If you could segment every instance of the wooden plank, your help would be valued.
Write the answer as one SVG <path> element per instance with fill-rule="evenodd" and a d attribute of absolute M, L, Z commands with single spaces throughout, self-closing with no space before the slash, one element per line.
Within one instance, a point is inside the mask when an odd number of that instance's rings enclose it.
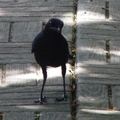
<path fill-rule="evenodd" d="M 37 69 L 36 65 L 32 64 L 20 64 L 16 63 L 18 64 L 7 64 L 6 67 L 6 73 L 5 71 L 6 79 L 6 83 L 2 84 L 5 85 L 16 86 L 21 85 L 19 86 L 24 85 L 34 85 L 39 84 L 37 85 L 42 85 L 43 81 L 43 78 L 42 71 L 37 70 Z M 48 78 L 46 84 L 47 85 L 63 85 L 63 81 L 61 73 L 61 67 L 53 68 L 50 67 L 47 71 L 48 71 Z M 69 68 L 71 66 L 67 65 L 67 66 L 66 81 L 66 85 L 70 85 L 70 80 L 69 75 L 70 77 Z M 41 68 L 39 67 L 38 67 L 39 69 Z"/>
<path fill-rule="evenodd" d="M 96 0 L 78 0 L 81 2 L 89 2 L 87 3 L 92 2 L 96 3 L 105 2 L 113 2 L 113 0 L 100 0 L 102 1 Z M 119 0 L 114 0 L 114 2 L 119 2 Z"/>
<path fill-rule="evenodd" d="M 33 102 L 37 100 L 38 100 L 39 96 L 35 95 L 37 96 L 35 98 L 23 99 L 18 99 L 20 100 L 17 99 L 13 100 L 9 99 L 5 100 L 7 99 L 1 100 L 0 101 L 0 105 L 5 106 L 11 106 L 22 105 L 20 106 L 25 105 L 35 105 L 37 104 Z M 63 105 L 64 104 L 65 105 L 70 104 L 70 99 L 69 101 L 70 98 L 67 99 L 69 100 L 65 101 L 58 102 L 57 103 L 56 98 L 60 97 L 58 96 L 54 97 L 50 97 L 46 96 L 46 102 L 42 104 L 49 105 L 54 105 L 52 106 L 57 105 Z M 39 104 L 38 102 L 37 106 Z"/>
<path fill-rule="evenodd" d="M 11 25 L 7 22 L 0 22 L 0 42 L 8 42 L 9 34 L 9 25 Z"/>
<path fill-rule="evenodd" d="M 110 18 L 110 19 L 115 20 L 120 20 L 120 15 L 119 14 L 120 10 L 120 6 L 119 8 L 120 4 L 118 0 L 117 2 L 110 2 L 109 6 Z"/>
<path fill-rule="evenodd" d="M 61 67 L 53 68 L 55 67 L 48 67 L 47 70 L 47 80 L 45 85 L 47 86 L 52 85 L 50 86 L 55 85 L 61 86 L 62 85 L 63 87 L 63 80 L 61 72 Z M 66 85 L 70 85 L 70 81 L 71 83 L 70 78 L 70 74 L 69 70 L 71 69 L 69 64 L 66 64 L 67 70 L 66 68 L 66 72 L 65 81 Z M 40 85 L 41 86 L 43 82 L 43 76 L 42 71 L 43 70 L 39 69 L 40 67 L 38 65 L 38 69 L 40 70 L 37 71 L 38 76 L 37 79 L 37 85 Z"/>
<path fill-rule="evenodd" d="M 103 21 L 105 20 L 101 21 L 91 20 L 87 21 L 89 20 L 83 20 L 85 21 L 80 21 L 79 25 L 76 27 L 79 29 L 96 29 L 100 30 L 99 29 L 105 30 L 109 30 L 112 31 L 110 30 L 115 31 L 120 30 L 120 22 L 118 21 Z"/>
<path fill-rule="evenodd" d="M 18 87 L 20 86 L 14 87 L 10 87 L 6 86 L 8 87 L 1 87 L 0 89 L 0 93 L 4 93 L 2 92 L 7 93 L 11 93 L 9 94 L 14 93 L 23 93 L 28 92 L 26 93 L 31 92 L 40 92 L 41 88 L 41 86 L 22 86 Z M 63 86 L 58 85 L 60 86 L 56 86 L 58 87 L 51 85 L 53 86 L 48 85 L 50 86 L 45 86 L 44 91 L 47 92 L 63 92 Z M 66 91 L 69 92 L 69 86 L 66 86 Z"/>
<path fill-rule="evenodd" d="M 32 22 L 36 21 L 40 21 L 38 22 L 43 21 L 41 22 L 46 21 L 47 21 L 51 18 L 53 17 L 57 17 L 64 21 L 67 21 L 68 24 L 72 24 L 70 23 L 74 21 L 73 20 L 72 17 L 68 16 L 60 16 L 56 14 L 55 15 L 50 17 L 48 16 L 42 16 L 44 17 L 40 16 L 42 17 L 38 16 L 28 16 L 24 17 L 22 16 L 17 17 L 17 16 L 12 17 L 8 16 L 4 17 L 0 17 L 0 21 L 4 22 L 2 21 L 7 22 L 19 22 L 24 21 L 25 22 L 29 22 L 34 21 Z"/>
<path fill-rule="evenodd" d="M 120 118 L 120 116 L 110 116 L 112 115 L 107 116 L 99 115 L 92 116 L 88 115 L 90 116 L 77 116 L 77 120 L 102 120 L 100 119 L 109 120 L 114 120 L 112 119 L 119 120 Z"/>
<path fill-rule="evenodd" d="M 120 23 L 116 21 L 117 22 L 113 21 L 112 22 L 106 21 L 108 22 L 102 21 L 91 21 L 85 20 L 87 21 L 82 21 L 80 22 L 78 28 L 77 26 L 78 30 L 78 39 L 89 39 L 104 40 L 113 40 L 111 41 L 119 40 L 119 33 L 120 27 Z"/>
<path fill-rule="evenodd" d="M 120 49 L 119 45 L 120 47 L 120 42 L 118 41 L 111 41 L 109 42 L 110 44 L 110 62 L 115 64 L 119 64 L 120 58 Z"/>
<path fill-rule="evenodd" d="M 0 54 L 27 54 L 28 52 L 28 55 L 31 51 L 31 47 L 29 48 L 0 48 Z"/>
<path fill-rule="evenodd" d="M 101 64 L 106 63 L 106 58 L 104 50 L 105 48 L 105 41 L 101 40 L 99 42 L 99 40 L 83 39 L 78 39 L 76 44 L 77 50 L 77 61 L 80 61 L 77 63 L 78 67 L 80 63 L 85 64 L 90 64 L 88 63 L 93 64 Z M 79 72 L 79 67 L 78 70 Z"/>
<path fill-rule="evenodd" d="M 77 104 L 79 104 L 79 108 L 82 109 L 87 109 L 85 108 L 90 109 L 88 108 L 93 109 L 108 109 L 108 95 L 107 95 L 108 93 L 107 86 L 103 85 L 89 84 L 78 84 L 77 87 Z"/>
<path fill-rule="evenodd" d="M 4 13 L 7 14 L 5 13 L 19 12 L 69 12 L 67 11 L 72 12 L 73 12 L 73 7 L 50 7 L 52 6 L 48 7 L 47 6 L 43 7 L 38 7 L 40 6 L 36 7 L 29 7 L 23 6 L 25 7 L 3 7 L 1 11 L 0 12 L 0 13 Z"/>
<path fill-rule="evenodd" d="M 26 49 L 31 48 L 32 44 L 33 43 L 0 43 L 0 47 L 1 49 L 4 48 L 6 49 L 9 48 L 7 49 L 12 48 L 10 49 L 14 48 L 12 49 L 16 48 L 20 48 L 18 49 L 23 48 L 28 48 Z"/>
<path fill-rule="evenodd" d="M 82 109 L 80 112 L 78 109 L 77 113 L 78 113 L 76 117 L 76 120 L 82 120 L 80 119 L 85 120 L 102 120 L 100 119 L 109 120 L 114 120 L 112 119 L 117 120 L 119 120 L 120 118 L 120 112 L 119 111 L 115 111 L 101 110 L 97 109 L 99 110 L 86 109 Z"/>
<path fill-rule="evenodd" d="M 36 73 L 36 66 L 31 64 L 7 64 L 6 67 L 6 83 L 4 84 L 9 85 L 36 85 L 36 78 L 37 80 Z"/>
<path fill-rule="evenodd" d="M 73 37 L 73 33 L 72 35 L 73 31 L 73 25 L 72 27 L 73 23 L 72 21 L 69 25 L 69 22 L 68 24 L 66 20 L 62 21 L 64 22 L 64 26 L 62 30 L 62 33 L 64 37 L 65 37 L 67 41 L 72 41 Z"/>
<path fill-rule="evenodd" d="M 73 6 L 73 1 L 70 1 L 68 5 L 68 1 L 55 1 L 57 2 L 53 1 L 49 1 L 45 2 L 46 1 L 42 2 L 44 1 L 30 1 L 32 2 L 25 1 L 21 2 L 23 1 L 20 2 L 1 2 L 0 7 L 16 7 L 14 6 L 19 7 L 25 7 L 23 6 L 28 7 L 34 7 L 32 6 L 37 7 L 37 6 L 41 7 L 48 6 L 52 4 L 52 6 L 54 6 L 59 7 L 57 6 L 62 7 L 64 6 L 65 7 Z"/>
<path fill-rule="evenodd" d="M 16 100 L 20 101 L 18 100 L 26 100 L 26 102 L 30 99 L 29 103 L 32 105 L 34 105 L 35 104 L 33 100 L 32 103 L 30 103 L 31 99 L 34 100 L 32 99 L 36 100 L 35 99 L 37 100 L 39 97 L 40 92 L 28 92 L 24 93 L 9 93 L 1 94 L 0 97 L 1 105 L 8 105 L 6 104 L 5 103 L 6 100 L 12 100 L 10 101 L 14 100 L 12 101 Z M 54 99 L 52 100 L 54 101 L 57 96 L 58 98 L 62 96 L 63 94 L 63 92 L 44 92 L 44 94 L 47 98 L 45 99 L 50 98 Z M 14 103 L 12 103 L 10 104 L 10 103 L 7 104 L 13 105 L 18 105 Z M 70 96 L 70 95 L 68 92 L 68 100 Z M 66 101 L 65 103 L 67 103 Z"/>
<path fill-rule="evenodd" d="M 34 112 L 5 112 L 3 116 L 3 120 L 18 120 L 16 119 L 23 120 L 27 120 L 27 119 L 31 120 L 35 120 L 34 117 Z"/>
<path fill-rule="evenodd" d="M 120 86 L 115 85 L 117 86 L 112 86 L 112 103 L 113 101 L 112 105 L 113 103 L 113 108 L 119 110 L 120 110 Z"/>
<path fill-rule="evenodd" d="M 20 63 L 18 64 L 23 63 L 36 63 L 35 58 L 34 60 L 34 55 L 30 53 L 31 54 L 26 53 L 28 54 L 0 54 L 0 64 L 11 64 L 16 63 L 14 64 Z"/>
<path fill-rule="evenodd" d="M 79 0 L 78 2 L 78 10 L 77 14 L 78 18 L 78 22 L 80 19 L 91 19 L 95 20 L 96 19 L 100 20 L 101 18 L 101 20 L 105 19 L 105 14 L 104 10 L 101 9 L 105 6 L 105 3 L 104 2 L 96 3 L 92 2 L 86 3 L 88 2 L 84 3 L 81 3 Z"/>
<path fill-rule="evenodd" d="M 95 75 L 97 76 L 93 76 L 87 77 L 89 76 L 83 77 L 78 77 L 77 80 L 78 78 L 78 83 L 85 84 L 83 83 L 88 84 L 103 84 L 116 85 L 120 85 L 120 81 L 119 76 L 110 78 L 108 75 L 106 78 L 101 75 L 102 76 L 99 76 Z"/>
<path fill-rule="evenodd" d="M 115 68 L 108 68 L 104 66 L 102 67 L 104 68 L 96 67 L 98 68 L 94 68 L 94 66 L 92 67 L 82 67 L 80 68 L 78 77 L 94 77 L 98 78 L 96 77 L 101 78 L 107 78 L 107 79 L 111 78 L 115 79 L 113 78 L 119 78 L 120 76 L 119 72 L 120 74 L 120 69 L 118 68 L 119 69 Z"/>
<path fill-rule="evenodd" d="M 97 109 L 99 110 L 85 109 L 80 110 L 82 111 L 77 111 L 77 114 L 78 112 L 76 119 L 78 120 L 82 120 L 80 119 L 85 120 L 99 120 L 103 119 L 108 120 L 114 120 L 112 119 L 119 120 L 120 118 L 120 112 L 118 111 L 113 111 L 105 110 L 101 110 Z"/>
<path fill-rule="evenodd" d="M 73 15 L 73 13 L 68 13 L 64 14 L 64 12 L 14 12 L 16 13 L 10 12 L 3 12 L 5 13 L 0 13 L 0 16 L 3 17 L 11 17 L 9 16 L 16 17 L 14 16 L 20 17 L 18 16 L 27 17 L 32 16 L 36 17 L 40 16 L 38 17 L 47 17 L 45 16 L 49 17 L 52 17 L 61 16 L 61 15 L 65 17 L 68 16 L 72 17 Z"/>
<path fill-rule="evenodd" d="M 108 37 L 107 36 L 111 37 L 112 36 L 113 37 L 118 36 L 119 38 L 120 34 L 119 36 L 119 31 L 117 30 L 104 29 L 100 28 L 102 29 L 94 28 L 95 29 L 89 28 L 91 29 L 87 28 L 85 29 L 81 28 L 81 30 L 80 28 L 78 34 L 82 34 L 85 35 L 86 33 L 86 36 L 89 35 L 101 36 L 99 35 L 104 36 Z"/>
<path fill-rule="evenodd" d="M 56 120 L 54 119 L 59 120 L 63 120 L 64 117 L 64 120 L 71 120 L 71 116 L 69 112 L 43 112 L 41 113 L 40 114 L 40 119 L 45 120 Z"/>
<path fill-rule="evenodd" d="M 35 37 L 42 29 L 42 22 L 17 22 L 19 23 L 14 23 L 13 29 L 12 42 L 32 42 Z M 65 25 L 63 29 L 63 33 L 64 35 L 69 41 L 72 40 L 72 24 L 70 27 L 70 24 L 68 25 L 67 26 L 65 22 Z M 19 34 L 20 33 L 22 34 Z"/>
<path fill-rule="evenodd" d="M 70 105 L 69 104 L 65 105 L 66 104 L 56 105 L 51 104 L 53 105 L 43 105 L 37 104 L 39 105 L 23 105 L 9 106 L 2 106 L 0 107 L 0 111 L 9 112 L 9 111 L 16 112 L 26 112 L 39 111 L 50 112 L 48 111 L 59 112 L 70 112 Z"/>
<path fill-rule="evenodd" d="M 91 29 L 89 28 L 95 29 L 93 28 L 98 29 L 96 28 L 102 29 L 113 30 L 120 29 L 119 27 L 120 25 L 119 21 L 103 21 L 105 20 L 101 21 L 89 20 L 89 23 L 85 23 L 88 21 L 86 20 L 84 21 L 82 21 L 80 22 L 78 27 L 76 28 L 80 29 L 85 28 Z"/>
<path fill-rule="evenodd" d="M 74 0 L 58 0 L 60 1 L 56 0 L 50 0 L 44 1 L 46 0 L 41 0 L 41 2 L 54 2 L 52 1 L 57 2 L 61 2 L 65 1 L 68 2 L 66 1 L 72 2 Z M 16 0 L 19 2 L 29 2 L 27 1 L 32 2 L 39 2 L 39 0 Z"/>
<path fill-rule="evenodd" d="M 13 31 L 12 38 L 12 42 L 28 42 L 26 41 L 32 42 L 34 38 L 39 32 L 40 30 L 41 32 L 42 27 L 42 23 L 40 22 L 17 22 L 13 24 Z"/>

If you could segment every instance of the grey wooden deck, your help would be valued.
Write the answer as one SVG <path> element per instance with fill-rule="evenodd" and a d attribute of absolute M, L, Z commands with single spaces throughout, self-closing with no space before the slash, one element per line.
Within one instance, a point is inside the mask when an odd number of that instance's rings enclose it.
<path fill-rule="evenodd" d="M 77 40 L 76 44 L 77 50 L 76 56 L 77 62 L 76 68 L 77 76 L 77 105 L 78 103 L 77 112 L 77 117 L 76 115 L 77 120 L 99 120 L 103 119 L 108 120 L 119 120 L 120 118 L 120 46 L 120 6 L 120 1 L 118 0 L 78 0 L 77 23 Z"/>
<path fill-rule="evenodd" d="M 50 68 L 48 70 L 48 78 L 45 89 L 45 95 L 47 98 L 47 103 L 42 105 L 34 103 L 34 100 L 38 99 L 39 94 L 42 81 L 42 75 L 41 71 L 39 67 L 35 62 L 33 54 L 31 54 L 31 44 L 34 38 L 42 29 L 44 25 L 49 19 L 53 17 L 57 17 L 63 20 L 65 24 L 63 31 L 64 35 L 67 39 L 69 43 L 72 39 L 72 28 L 73 22 L 74 4 L 73 0 L 0 0 L 0 120 L 64 120 L 71 120 L 71 96 L 69 90 L 70 85 L 69 70 L 70 68 L 68 64 L 67 70 L 66 83 L 66 88 L 69 96 L 67 102 L 62 102 L 58 103 L 55 101 L 55 97 L 63 95 L 62 94 L 63 89 L 62 85 L 61 68 L 54 68 L 56 69 Z"/>
<path fill-rule="evenodd" d="M 74 37 L 73 30 L 73 26 L 74 22 L 73 17 L 75 13 L 76 7 L 74 2 L 77 0 L 0 0 L 0 120 L 64 120 L 71 120 L 71 95 L 69 91 L 70 81 L 70 75 L 69 71 L 70 67 L 68 64 L 67 71 L 66 81 L 67 91 L 69 98 L 67 102 L 58 103 L 54 100 L 56 96 L 60 96 L 62 93 L 62 82 L 60 68 L 48 68 L 48 78 L 45 89 L 45 95 L 47 98 L 47 103 L 43 104 L 44 105 L 35 104 L 34 100 L 38 99 L 39 94 L 42 81 L 42 75 L 41 71 L 39 67 L 36 63 L 33 56 L 30 51 L 31 51 L 31 43 L 34 38 L 38 32 L 42 30 L 43 27 L 47 20 L 53 17 L 57 17 L 63 20 L 65 24 L 63 31 L 64 36 L 66 37 L 69 44 Z M 77 29 L 76 52 L 76 70 L 77 78 L 76 76 L 77 84 L 76 98 L 77 102 L 76 120 L 99 120 L 103 119 L 108 120 L 120 120 L 120 63 L 120 42 L 119 38 L 120 30 L 120 0 L 78 0 L 77 8 Z"/>

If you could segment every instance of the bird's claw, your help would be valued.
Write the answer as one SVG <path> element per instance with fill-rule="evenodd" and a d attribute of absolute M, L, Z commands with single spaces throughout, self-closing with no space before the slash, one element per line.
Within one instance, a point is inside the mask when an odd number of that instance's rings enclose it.
<path fill-rule="evenodd" d="M 45 97 L 42 98 L 35 101 L 34 102 L 34 103 L 38 103 L 43 104 L 45 102 L 47 102 Z"/>
<path fill-rule="evenodd" d="M 68 96 L 65 94 L 64 96 L 63 94 L 61 98 L 56 98 L 57 103 L 58 102 L 63 101 L 67 101 Z"/>

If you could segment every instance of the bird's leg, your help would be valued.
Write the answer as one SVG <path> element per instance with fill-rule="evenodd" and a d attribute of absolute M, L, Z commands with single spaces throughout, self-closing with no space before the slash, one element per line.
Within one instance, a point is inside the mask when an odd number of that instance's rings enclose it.
<path fill-rule="evenodd" d="M 46 101 L 45 97 L 43 97 L 43 93 L 45 84 L 47 77 L 47 75 L 46 66 L 43 67 L 41 66 L 43 74 L 43 83 L 42 87 L 39 98 L 37 101 L 34 102 L 37 103 L 39 102 L 41 105 L 43 102 L 47 102 Z"/>
<path fill-rule="evenodd" d="M 65 79 L 66 69 L 66 65 L 65 64 L 61 66 L 62 70 L 63 83 L 63 87 L 64 93 L 61 98 L 56 98 L 56 101 L 59 101 L 57 102 L 62 101 L 67 101 L 67 96 L 65 86 Z"/>

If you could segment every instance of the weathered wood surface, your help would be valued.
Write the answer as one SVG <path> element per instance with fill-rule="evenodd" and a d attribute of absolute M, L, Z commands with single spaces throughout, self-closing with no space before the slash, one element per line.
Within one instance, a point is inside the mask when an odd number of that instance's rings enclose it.
<path fill-rule="evenodd" d="M 99 120 L 103 119 L 110 120 L 119 120 L 120 118 L 120 111 L 119 113 L 120 107 L 120 73 L 120 64 L 119 66 L 120 58 L 120 44 L 119 40 L 120 36 L 119 32 L 120 28 L 120 16 L 119 14 L 120 10 L 119 8 L 120 4 L 119 0 L 84 0 L 79 0 L 78 2 L 77 21 L 77 38 L 76 45 L 77 49 L 76 54 L 77 66 L 76 64 L 77 80 L 77 96 L 76 94 L 78 107 L 77 108 L 77 114 L 76 119 L 79 120 Z"/>
<path fill-rule="evenodd" d="M 69 89 L 71 83 L 69 70 L 71 66 L 67 65 L 66 86 L 68 97 L 68 101 L 65 101 L 58 103 L 55 100 L 56 97 L 60 97 L 63 93 L 63 81 L 61 75 L 61 68 L 48 68 L 48 80 L 47 80 L 44 93 L 47 98 L 47 103 L 42 105 L 34 103 L 34 100 L 37 100 L 39 96 L 43 80 L 42 77 L 42 73 L 40 67 L 37 65 L 33 54 L 31 54 L 31 48 L 32 42 L 36 35 L 41 31 L 48 20 L 53 17 L 57 17 L 61 19 L 65 24 L 62 32 L 70 46 L 70 42 L 73 38 L 73 24 L 74 4 L 74 0 L 0 0 L 0 114 L 3 112 L 3 119 L 0 115 L 0 120 L 28 120 L 26 119 L 32 120 L 36 120 L 36 117 L 43 120 L 63 120 L 63 119 L 67 120 L 71 120 L 71 100 L 70 102 L 71 97 Z"/>

